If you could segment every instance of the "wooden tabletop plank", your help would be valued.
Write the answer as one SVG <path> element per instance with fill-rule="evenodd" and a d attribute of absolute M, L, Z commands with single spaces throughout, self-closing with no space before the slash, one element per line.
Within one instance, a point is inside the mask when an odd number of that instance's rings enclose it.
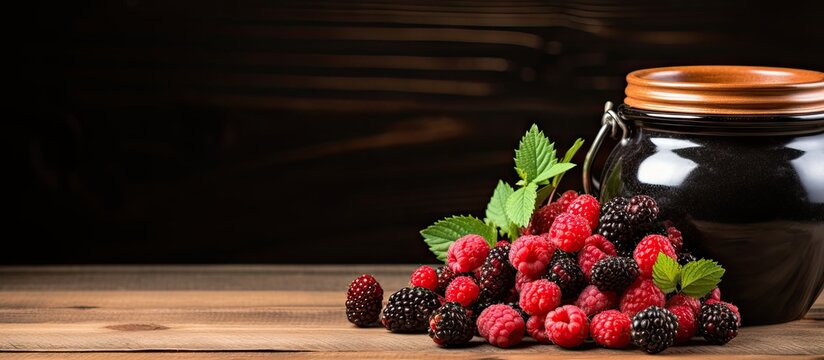
<path fill-rule="evenodd" d="M 312 352 L 199 352 L 195 354 L 188 352 L 183 353 L 167 352 L 134 352 L 62 353 L 0 353 L 0 359 L 19 360 L 52 360 L 57 359 L 82 360 L 177 360 L 184 359 L 227 360 L 296 359 L 300 360 L 309 359 L 339 359 L 344 358 L 368 360 L 375 360 L 396 359 L 401 360 L 422 358 L 423 354 L 395 351 L 385 352 L 328 352 L 324 353 Z M 530 353 L 520 353 L 516 351 L 495 354 L 494 359 L 530 360 L 574 360 L 593 359 L 587 352 L 578 352 L 568 351 L 562 354 Z M 469 354 L 457 351 L 434 354 L 428 353 L 424 357 L 433 360 L 467 360 L 471 359 L 490 360 L 489 354 Z M 732 358 L 728 355 L 690 354 L 668 354 L 667 359 L 692 359 L 725 360 Z M 623 353 L 599 354 L 598 359 L 637 359 L 644 356 L 634 351 L 628 351 Z M 773 355 L 738 355 L 733 359 L 752 360 L 770 360 L 777 358 Z M 780 358 L 798 360 L 820 360 L 822 356 L 814 355 L 787 355 Z"/>

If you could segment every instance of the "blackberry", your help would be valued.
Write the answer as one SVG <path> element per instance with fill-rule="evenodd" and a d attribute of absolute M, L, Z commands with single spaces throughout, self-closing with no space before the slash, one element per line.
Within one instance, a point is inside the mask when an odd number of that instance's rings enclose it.
<path fill-rule="evenodd" d="M 630 201 L 622 197 L 615 197 L 602 205 L 601 214 L 598 227 L 595 232 L 600 234 L 606 238 L 615 245 L 617 251 L 621 251 L 626 252 L 627 250 L 631 253 L 634 249 L 633 238 L 633 230 L 629 225 L 625 208 Z M 626 254 L 621 255 L 626 257 Z"/>
<path fill-rule="evenodd" d="M 619 293 L 634 282 L 640 273 L 637 263 L 632 258 L 619 256 L 603 258 L 594 264 L 591 271 L 591 283 L 597 287 L 602 291 L 615 291 Z"/>
<path fill-rule="evenodd" d="M 634 344 L 640 347 L 648 353 L 653 354 L 658 353 L 673 345 L 677 332 L 679 323 L 677 317 L 670 311 L 657 306 L 651 306 L 633 316 L 630 333 Z"/>
<path fill-rule="evenodd" d="M 576 299 L 580 292 L 586 285 L 585 275 L 575 260 L 568 258 L 562 258 L 550 263 L 547 274 L 542 277 L 557 284 L 560 288 L 563 299 Z"/>
<path fill-rule="evenodd" d="M 347 299 L 345 304 L 348 321 L 360 327 L 368 326 L 377 323 L 380 315 L 383 296 L 383 291 L 379 283 L 371 275 L 365 274 L 352 281 L 347 292 Z"/>
<path fill-rule="evenodd" d="M 721 345 L 725 344 L 737 336 L 739 328 L 739 320 L 736 314 L 728 307 L 721 303 L 714 303 L 710 304 L 703 304 L 700 312 L 697 318 L 698 326 L 698 333 L 704 337 L 709 343 Z"/>
<path fill-rule="evenodd" d="M 577 260 L 577 256 L 576 255 L 571 253 L 565 252 L 559 249 L 556 249 L 553 254 L 550 264 L 560 260 L 563 259 L 568 259 Z"/>
<path fill-rule="evenodd" d="M 381 321 L 385 328 L 393 332 L 422 332 L 426 330 L 430 314 L 436 309 L 440 307 L 440 302 L 437 295 L 433 292 L 425 288 L 419 287 L 411 288 L 407 287 L 401 289 L 390 296 L 387 304 L 382 314 Z"/>
<path fill-rule="evenodd" d="M 695 261 L 697 260 L 695 256 L 692 253 L 688 252 L 683 252 L 679 254 L 678 259 L 678 263 L 682 265 L 685 265 L 690 262 Z"/>
<path fill-rule="evenodd" d="M 656 220 L 660 211 L 656 201 L 652 197 L 645 195 L 634 195 L 629 201 L 625 207 L 628 223 L 633 226 L 642 227 L 653 224 Z"/>
<path fill-rule="evenodd" d="M 459 275 L 452 271 L 449 267 L 445 266 L 439 266 L 436 270 L 438 281 L 436 286 L 435 291 L 438 295 L 444 296 L 446 288 L 453 279 Z"/>
<path fill-rule="evenodd" d="M 514 286 L 516 271 L 509 262 L 508 257 L 509 255 L 510 245 L 492 248 L 480 269 L 479 281 L 480 292 L 479 296 L 486 299 L 495 300 L 500 299 L 509 294 L 509 290 Z"/>
<path fill-rule="evenodd" d="M 465 309 L 458 302 L 448 302 L 434 311 L 429 318 L 429 326 L 428 333 L 435 343 L 442 346 L 447 346 L 462 345 L 468 343 L 474 335 L 475 331 L 475 323 Z"/>

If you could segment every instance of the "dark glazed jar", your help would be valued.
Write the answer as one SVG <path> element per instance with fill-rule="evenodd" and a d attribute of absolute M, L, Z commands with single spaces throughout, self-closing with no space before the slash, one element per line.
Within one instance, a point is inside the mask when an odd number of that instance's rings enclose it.
<path fill-rule="evenodd" d="M 716 260 L 726 268 L 721 287 L 723 300 L 733 302 L 739 307 L 745 325 L 781 323 L 803 317 L 818 297 L 824 284 L 824 74 L 805 70 L 755 67 L 699 66 L 640 70 L 629 74 L 626 103 L 604 114 L 604 124 L 585 162 L 585 188 L 589 188 L 588 168 L 601 140 L 610 128 L 622 127 L 624 136 L 608 158 L 601 182 L 601 201 L 614 197 L 647 194 L 657 199 L 661 210 L 660 219 L 670 219 L 683 233 L 686 246 L 699 256 Z"/>

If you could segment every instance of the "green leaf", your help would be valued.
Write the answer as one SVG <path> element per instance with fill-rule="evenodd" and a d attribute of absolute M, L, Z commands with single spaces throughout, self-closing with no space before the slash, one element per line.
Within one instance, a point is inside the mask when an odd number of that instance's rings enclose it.
<path fill-rule="evenodd" d="M 572 159 L 579 149 L 581 148 L 585 141 L 579 137 L 574 143 L 567 151 L 564 157 L 561 162 L 564 163 L 571 163 Z M 557 187 L 559 184 L 564 174 L 563 173 L 558 175 L 553 179 L 552 183 L 553 187 Z"/>
<path fill-rule="evenodd" d="M 506 203 L 508 198 L 515 190 L 508 184 L 501 180 L 500 179 L 487 206 L 485 214 L 491 224 L 500 228 L 502 233 L 503 234 L 507 234 L 510 239 L 517 234 L 517 226 L 513 226 L 513 224 L 506 214 Z M 513 233 L 513 228 L 516 229 Z"/>
<path fill-rule="evenodd" d="M 531 180 L 536 183 L 547 180 L 555 176 L 563 173 L 576 166 L 575 164 L 571 163 L 556 163 L 549 168 L 545 170 L 541 173 L 535 179 Z"/>
<path fill-rule="evenodd" d="M 521 178 L 530 182 L 537 182 L 535 179 L 542 173 L 548 169 L 556 162 L 554 146 L 544 134 L 534 123 L 529 130 L 520 141 L 518 150 L 515 151 L 516 155 L 515 158 L 516 170 Z"/>
<path fill-rule="evenodd" d="M 472 216 L 453 216 L 439 221 L 420 232 L 430 249 L 436 256 L 439 260 L 446 262 L 448 247 L 456 240 L 466 235 L 471 234 L 479 235 L 486 239 L 488 244 L 493 247 L 497 241 L 497 232 L 494 226 L 491 226 Z"/>
<path fill-rule="evenodd" d="M 533 183 L 530 183 L 519 189 L 508 197 L 506 205 L 506 214 L 512 222 L 519 226 L 526 226 L 528 223 L 535 208 L 535 202 L 537 194 L 537 184 Z"/>
<path fill-rule="evenodd" d="M 681 291 L 694 298 L 699 298 L 705 295 L 714 289 L 720 281 L 725 271 L 719 264 L 711 260 L 705 259 L 691 262 L 686 264 L 681 271 Z"/>
<path fill-rule="evenodd" d="M 653 267 L 653 280 L 656 286 L 665 294 L 673 292 L 677 290 L 678 283 L 681 277 L 681 267 L 678 262 L 660 251 Z"/>

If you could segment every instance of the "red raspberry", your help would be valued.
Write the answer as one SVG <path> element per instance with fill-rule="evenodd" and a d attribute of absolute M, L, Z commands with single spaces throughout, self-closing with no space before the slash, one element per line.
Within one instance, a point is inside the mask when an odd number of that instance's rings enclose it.
<path fill-rule="evenodd" d="M 584 245 L 585 239 L 591 235 L 591 229 L 586 219 L 580 216 L 572 214 L 565 213 L 558 216 L 553 223 L 549 233 L 551 241 L 561 250 L 567 252 L 578 252 Z"/>
<path fill-rule="evenodd" d="M 668 256 L 677 261 L 677 257 L 674 249 L 667 238 L 663 236 L 654 234 L 644 237 L 634 250 L 633 257 L 639 267 L 640 275 L 643 278 L 652 278 L 652 269 L 657 259 L 658 253 L 663 253 Z"/>
<path fill-rule="evenodd" d="M 527 285 L 534 281 L 538 279 L 537 277 L 531 277 L 524 274 L 520 272 L 517 272 L 515 280 L 515 290 L 518 292 L 522 292 L 526 286 Z"/>
<path fill-rule="evenodd" d="M 477 300 L 480 289 L 473 278 L 466 276 L 459 276 L 452 280 L 446 290 L 445 299 L 448 302 L 459 302 L 464 307 L 468 307 Z"/>
<path fill-rule="evenodd" d="M 632 318 L 638 312 L 643 310 L 651 306 L 665 307 L 665 296 L 661 290 L 657 287 L 651 279 L 639 279 L 627 288 L 620 300 L 620 310 Z"/>
<path fill-rule="evenodd" d="M 571 348 L 579 346 L 586 340 L 589 335 L 589 321 L 585 313 L 580 309 L 571 305 L 564 305 L 547 314 L 545 326 L 547 332 L 552 342 L 562 347 Z"/>
<path fill-rule="evenodd" d="M 518 271 L 530 277 L 536 278 L 541 274 L 545 272 L 556 247 L 543 236 L 525 235 L 518 238 L 511 246 L 509 254 L 509 261 Z"/>
<path fill-rule="evenodd" d="M 592 267 L 596 262 L 609 256 L 616 256 L 617 253 L 612 243 L 600 234 L 595 234 L 586 238 L 585 241 L 584 246 L 578 254 L 577 258 L 579 266 L 584 273 L 586 281 L 590 282 L 591 271 Z"/>
<path fill-rule="evenodd" d="M 720 301 L 721 293 L 720 294 L 720 290 L 717 286 L 716 288 L 712 290 L 709 294 L 705 295 L 705 298 L 702 300 L 705 301 L 711 299 L 713 299 L 717 301 Z"/>
<path fill-rule="evenodd" d="M 741 323 L 741 317 L 738 307 L 730 303 L 714 299 L 715 298 L 710 298 L 704 303 L 709 304 L 718 303 L 722 304 L 726 306 L 737 316 L 738 322 L 737 322 L 740 327 Z"/>
<path fill-rule="evenodd" d="M 695 316 L 700 312 L 701 304 L 699 300 L 683 293 L 678 293 L 670 298 L 666 303 L 667 308 L 678 306 L 688 306 L 693 312 Z"/>
<path fill-rule="evenodd" d="M 524 335 L 525 329 L 525 324 L 523 319 L 517 311 L 508 305 L 502 304 L 496 304 L 488 307 L 482 311 L 477 320 L 478 333 L 492 345 L 503 348 L 509 347 L 520 343 Z"/>
<path fill-rule="evenodd" d="M 438 275 L 435 269 L 429 266 L 421 266 L 414 271 L 411 276 L 410 281 L 410 285 L 413 286 L 423 287 L 433 291 L 437 288 L 438 282 Z"/>
<path fill-rule="evenodd" d="M 585 312 L 590 317 L 606 310 L 616 308 L 618 303 L 617 294 L 611 291 L 603 292 L 593 285 L 590 285 L 583 289 L 575 302 L 575 305 Z"/>
<path fill-rule="evenodd" d="M 547 344 L 551 343 L 545 327 L 546 314 L 541 315 L 533 315 L 527 320 L 526 325 L 527 333 L 534 339 L 539 343 L 543 344 Z"/>
<path fill-rule="evenodd" d="M 532 282 L 521 292 L 519 304 L 522 309 L 529 315 L 544 315 L 559 306 L 561 302 L 561 288 L 556 284 L 546 279 L 541 279 Z"/>
<path fill-rule="evenodd" d="M 697 330 L 696 315 L 690 307 L 685 305 L 679 305 L 666 308 L 678 317 L 678 325 L 677 332 L 674 343 L 677 344 L 683 344 L 690 340 L 695 335 Z"/>
<path fill-rule="evenodd" d="M 573 190 L 568 190 L 561 194 L 556 203 L 560 204 L 562 213 L 566 211 L 574 200 L 578 197 L 578 193 Z"/>
<path fill-rule="evenodd" d="M 509 241 L 504 240 L 500 240 L 496 243 L 495 247 L 502 247 L 506 246 L 511 245 Z"/>
<path fill-rule="evenodd" d="M 630 333 L 631 327 L 631 319 L 625 314 L 617 310 L 607 310 L 594 316 L 591 323 L 591 336 L 596 344 L 609 348 L 625 348 L 631 341 L 631 337 Z"/>
<path fill-rule="evenodd" d="M 600 217 L 600 205 L 596 199 L 593 196 L 586 194 L 577 197 L 569 206 L 566 210 L 567 213 L 578 215 L 586 219 L 591 230 L 594 229 L 598 226 L 598 222 Z"/>
<path fill-rule="evenodd" d="M 676 253 L 680 254 L 683 248 L 683 239 L 681 231 L 676 228 L 672 226 L 668 226 L 666 230 L 667 230 L 667 237 L 669 241 L 673 247 Z"/>
<path fill-rule="evenodd" d="M 490 249 L 489 245 L 484 238 L 478 235 L 470 234 L 457 239 L 454 243 L 449 246 L 448 251 L 448 265 L 455 273 L 471 272 L 482 265 Z"/>
<path fill-rule="evenodd" d="M 523 232 L 526 235 L 538 235 L 548 233 L 551 226 L 557 216 L 564 212 L 561 204 L 554 202 L 540 208 L 534 212 L 527 227 Z"/>

